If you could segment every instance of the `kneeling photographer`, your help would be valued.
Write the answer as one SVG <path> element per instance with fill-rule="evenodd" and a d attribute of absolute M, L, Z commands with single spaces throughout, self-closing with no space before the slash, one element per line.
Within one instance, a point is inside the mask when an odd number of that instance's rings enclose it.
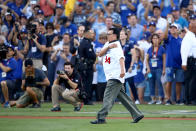
<path fill-rule="evenodd" d="M 57 71 L 58 76 L 54 82 L 52 88 L 52 99 L 53 109 L 52 107 L 51 111 L 61 111 L 60 105 L 59 102 L 59 96 L 60 94 L 63 98 L 74 106 L 74 111 L 80 111 L 80 110 L 82 107 L 83 103 L 81 102 L 83 98 L 84 100 L 85 98 L 85 93 L 80 93 L 81 91 L 80 92 L 82 85 L 80 75 L 74 70 L 74 66 L 69 62 L 65 62 L 64 66 L 64 70 L 60 71 Z"/>
<path fill-rule="evenodd" d="M 45 86 L 49 86 L 50 84 L 49 80 L 48 79 L 42 70 L 38 69 L 33 67 L 33 61 L 31 59 L 27 59 L 26 61 L 25 59 L 25 72 L 23 73 L 22 84 L 21 88 L 25 91 L 24 95 L 19 98 L 16 102 L 12 102 L 11 105 L 12 106 L 16 105 L 17 108 L 22 108 L 26 107 L 31 104 L 32 104 L 31 108 L 40 108 L 40 102 L 43 97 L 42 87 L 43 88 Z"/>

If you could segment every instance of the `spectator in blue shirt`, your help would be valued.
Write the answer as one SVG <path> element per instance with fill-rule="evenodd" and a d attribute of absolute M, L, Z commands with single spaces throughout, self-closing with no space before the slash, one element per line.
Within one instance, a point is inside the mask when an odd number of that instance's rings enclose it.
<path fill-rule="evenodd" d="M 71 23 L 71 21 L 67 19 L 67 21 L 66 19 L 64 23 L 61 27 L 60 30 L 60 34 L 63 35 L 66 33 L 72 35 L 70 36 L 75 36 L 73 35 L 77 34 L 77 26 L 76 25 Z"/>
<path fill-rule="evenodd" d="M 144 104 L 144 90 L 146 86 L 145 82 L 145 78 L 143 73 L 143 69 L 144 65 L 143 66 L 144 58 L 144 50 L 135 45 L 133 49 L 131 51 L 133 55 L 132 56 L 133 59 L 132 60 L 131 65 L 129 71 L 130 72 L 135 69 L 137 70 L 137 74 L 134 77 L 134 83 L 137 89 L 138 96 L 139 98 L 139 103 L 137 104 Z"/>
<path fill-rule="evenodd" d="M 178 6 L 179 4 L 179 0 L 158 0 L 158 4 L 160 5 L 161 9 L 161 16 L 165 18 L 166 18 L 167 14 L 171 13 L 172 9 L 174 6 Z"/>
<path fill-rule="evenodd" d="M 137 16 L 134 14 L 129 14 L 127 17 L 129 25 L 127 27 L 130 31 L 131 29 L 131 36 L 130 37 L 137 39 L 135 40 L 140 40 L 143 34 L 144 27 L 142 25 L 138 24 L 137 23 Z"/>
<path fill-rule="evenodd" d="M 136 6 L 137 6 L 136 2 L 134 2 L 127 0 L 123 0 L 122 2 L 121 0 L 121 4 L 120 2 L 118 9 L 119 7 L 120 17 L 121 15 L 122 26 L 124 27 L 128 25 L 127 16 L 129 13 L 136 13 Z"/>
<path fill-rule="evenodd" d="M 103 69 L 103 65 L 102 60 L 103 62 L 103 57 L 99 57 L 98 55 L 96 62 L 97 79 L 97 85 L 95 90 L 96 94 L 96 101 L 103 101 L 104 92 L 106 87 L 106 77 Z M 107 41 L 107 34 L 105 33 L 101 34 L 100 33 L 99 39 L 95 46 L 96 52 L 97 53 L 99 53 L 101 49 Z"/>
<path fill-rule="evenodd" d="M 150 21 L 152 22 L 148 23 L 148 31 L 144 32 L 150 36 L 155 33 L 156 29 L 156 23 L 154 21 Z"/>
<path fill-rule="evenodd" d="M 134 41 L 130 41 L 128 38 L 128 32 L 127 34 L 126 30 L 121 30 L 120 35 L 120 42 L 124 53 L 125 59 L 125 68 L 127 72 L 131 66 L 132 58 L 132 53 L 130 52 L 133 47 L 133 45 L 137 42 L 133 40 Z M 134 84 L 134 77 L 130 77 L 130 78 L 125 79 L 126 83 L 127 81 L 131 89 L 130 91 L 132 92 L 134 99 L 136 104 L 139 104 L 139 102 L 136 88 Z"/>
<path fill-rule="evenodd" d="M 24 6 L 22 2 L 24 1 L 22 0 L 14 0 L 14 1 L 7 4 L 7 6 L 15 12 L 20 16 L 22 13 L 21 11 L 23 10 Z"/>
<path fill-rule="evenodd" d="M 172 8 L 172 14 L 174 18 L 174 22 L 180 25 L 183 30 L 184 27 L 188 27 L 188 21 L 181 16 L 180 15 L 179 7 L 176 6 Z"/>
<path fill-rule="evenodd" d="M 17 66 L 15 59 L 13 58 L 14 52 L 14 48 L 12 47 L 8 47 L 8 51 L 6 55 L 6 59 L 1 60 L 0 63 L 0 83 L 1 83 L 0 85 L 5 101 L 4 107 L 7 108 L 11 107 L 10 106 L 9 101 L 9 97 L 10 93 L 7 91 L 13 91 L 13 90 L 15 86 L 15 80 L 16 68 L 16 64 Z"/>
<path fill-rule="evenodd" d="M 72 17 L 73 25 L 74 23 L 77 27 L 81 25 L 85 25 L 87 20 L 87 16 L 83 11 L 85 7 L 85 4 L 82 2 L 81 2 L 74 8 L 76 9 L 74 13 L 73 18 Z"/>
<path fill-rule="evenodd" d="M 151 38 L 152 46 L 153 47 L 149 48 L 147 53 L 146 60 L 147 72 L 149 80 L 150 92 L 151 98 L 152 100 L 147 104 L 162 104 L 162 99 L 164 98 L 164 94 L 162 85 L 161 80 L 161 75 L 164 75 L 165 73 L 165 50 L 161 44 L 160 46 L 160 39 L 158 34 L 153 34 Z M 158 97 L 159 97 L 158 101 L 156 101 L 155 92 L 156 83 L 157 83 L 158 89 Z"/>
<path fill-rule="evenodd" d="M 139 24 L 143 25 L 147 25 L 147 19 L 146 21 L 144 14 L 145 16 L 146 9 L 148 6 L 148 0 L 141 0 L 141 2 L 137 7 L 137 16 L 139 23 Z"/>
<path fill-rule="evenodd" d="M 15 73 L 16 71 L 15 76 L 16 80 L 15 81 L 15 87 L 13 92 L 14 96 L 14 99 L 17 99 L 17 96 L 18 98 L 20 94 L 18 93 L 22 92 L 21 86 L 22 84 L 22 80 L 23 66 L 24 55 L 19 51 L 18 50 L 16 46 L 15 48 L 15 53 L 14 58 L 16 61 L 16 66 Z"/>
<path fill-rule="evenodd" d="M 106 10 L 105 17 L 111 16 L 109 17 L 112 17 L 114 26 L 119 27 L 121 27 L 122 24 L 121 17 L 118 13 L 114 11 L 115 7 L 115 5 L 114 1 L 109 1 L 106 6 L 105 12 Z"/>
<path fill-rule="evenodd" d="M 50 22 L 54 24 L 55 26 L 57 24 L 59 19 L 65 17 L 64 12 L 64 7 L 61 5 L 57 4 L 55 10 L 55 14 L 53 17 L 52 15 L 49 21 Z"/>
<path fill-rule="evenodd" d="M 8 35 L 10 33 L 14 25 L 15 20 L 12 13 L 10 12 L 6 12 L 5 15 L 5 19 L 4 17 L 3 23 L 7 26 L 8 30 Z M 6 35 L 6 37 L 7 37 L 7 36 Z"/>
<path fill-rule="evenodd" d="M 181 55 L 180 51 L 181 47 L 182 38 L 179 37 L 179 28 L 177 24 L 172 24 L 170 27 L 170 32 L 168 36 L 168 26 L 165 33 L 166 35 L 165 39 L 166 49 L 166 79 L 167 83 L 166 88 L 166 105 L 170 105 L 171 103 L 171 93 L 172 83 L 175 79 L 176 85 L 176 103 L 178 104 L 182 103 L 180 102 L 181 90 L 181 85 L 184 80 L 184 73 L 182 67 L 181 69 L 182 62 Z"/>
<path fill-rule="evenodd" d="M 104 14 L 104 10 L 102 9 L 98 9 L 100 10 L 96 10 L 97 14 L 95 21 L 92 25 L 92 29 L 94 29 L 96 33 L 96 40 L 100 39 L 99 38 L 99 35 L 103 33 L 104 32 L 106 32 L 107 28 L 105 23 Z"/>

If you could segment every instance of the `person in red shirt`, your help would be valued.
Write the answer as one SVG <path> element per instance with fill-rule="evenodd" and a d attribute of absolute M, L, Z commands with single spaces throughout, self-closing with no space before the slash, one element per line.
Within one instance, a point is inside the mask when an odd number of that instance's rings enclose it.
<path fill-rule="evenodd" d="M 41 8 L 42 11 L 43 9 L 44 15 L 44 16 L 48 17 L 53 15 L 54 14 L 54 10 L 56 6 L 56 0 L 40 0 L 39 3 L 39 4 Z"/>

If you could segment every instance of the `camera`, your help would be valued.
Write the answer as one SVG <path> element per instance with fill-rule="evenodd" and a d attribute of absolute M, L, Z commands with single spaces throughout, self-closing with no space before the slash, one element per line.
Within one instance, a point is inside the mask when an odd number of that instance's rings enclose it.
<path fill-rule="evenodd" d="M 88 97 L 87 93 L 83 90 L 80 89 L 78 96 L 79 98 L 80 99 L 84 101 L 86 101 Z"/>
<path fill-rule="evenodd" d="M 6 60 L 6 55 L 8 51 L 7 47 L 4 45 L 2 46 L 0 46 L 0 61 L 4 60 L 5 58 Z"/>
<path fill-rule="evenodd" d="M 190 16 L 195 13 L 191 10 L 187 10 L 188 17 L 189 16 Z"/>
<path fill-rule="evenodd" d="M 68 72 L 64 70 L 57 70 L 57 74 L 60 75 L 64 75 L 64 74 L 68 75 Z"/>
<path fill-rule="evenodd" d="M 58 35 L 58 41 L 61 41 L 63 38 L 61 35 Z"/>
<path fill-rule="evenodd" d="M 32 67 L 27 67 L 29 68 L 25 68 L 25 87 L 29 86 L 30 87 L 35 87 L 36 86 L 35 75 L 35 69 Z"/>
<path fill-rule="evenodd" d="M 57 70 L 57 74 L 60 75 L 64 75 L 65 73 L 68 77 L 68 72 L 64 70 Z M 59 84 L 66 83 L 67 83 L 68 80 L 66 79 L 60 78 L 59 80 Z"/>
<path fill-rule="evenodd" d="M 27 28 L 28 35 L 29 33 L 31 37 L 31 39 L 35 39 L 36 37 L 35 33 L 36 35 L 36 28 L 37 28 L 35 24 L 28 24 L 26 28 Z"/>
<path fill-rule="evenodd" d="M 12 10 L 9 8 L 8 7 L 7 12 L 10 12 L 8 13 L 12 14 Z"/>

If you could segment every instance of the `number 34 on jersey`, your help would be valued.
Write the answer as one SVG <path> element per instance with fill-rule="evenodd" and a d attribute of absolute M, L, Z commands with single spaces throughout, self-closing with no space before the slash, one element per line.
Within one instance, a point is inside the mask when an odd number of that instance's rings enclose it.
<path fill-rule="evenodd" d="M 109 63 L 110 64 L 111 62 L 111 58 L 106 56 L 105 59 L 105 63 Z"/>

